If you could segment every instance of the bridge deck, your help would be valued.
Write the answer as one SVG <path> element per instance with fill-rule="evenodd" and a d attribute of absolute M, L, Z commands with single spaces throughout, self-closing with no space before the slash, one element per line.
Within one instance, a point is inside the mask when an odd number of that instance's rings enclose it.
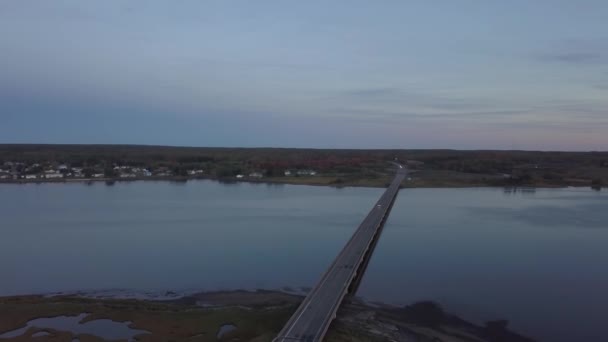
<path fill-rule="evenodd" d="M 399 190 L 400 185 L 407 173 L 406 169 L 399 165 L 399 169 L 392 182 L 363 221 L 316 286 L 309 293 L 274 341 L 278 342 L 309 341 L 321 341 L 325 334 L 351 284 L 356 277 L 360 265 L 365 262 L 366 252 L 371 246 L 376 236 L 380 232 L 385 217 L 389 214 L 391 206 Z"/>

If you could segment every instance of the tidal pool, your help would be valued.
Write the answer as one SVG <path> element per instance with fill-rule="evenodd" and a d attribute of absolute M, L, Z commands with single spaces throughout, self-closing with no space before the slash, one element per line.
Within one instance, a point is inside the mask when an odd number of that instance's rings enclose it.
<path fill-rule="evenodd" d="M 221 326 L 217 334 L 217 339 L 220 339 L 226 334 L 237 329 L 237 328 L 235 325 L 231 324 L 225 324 Z"/>
<path fill-rule="evenodd" d="M 129 328 L 130 322 L 117 322 L 107 319 L 99 319 L 81 323 L 84 318 L 89 314 L 83 313 L 77 316 L 60 316 L 48 318 L 40 318 L 28 321 L 24 327 L 1 334 L 0 338 L 11 338 L 21 336 L 29 329 L 33 327 L 40 329 L 53 329 L 53 330 L 70 332 L 75 335 L 82 334 L 88 334 L 109 340 L 126 339 L 130 341 L 134 341 L 133 337 L 137 335 L 149 333 L 148 331 Z M 34 333 L 31 337 L 47 336 L 51 334 L 47 331 Z"/>

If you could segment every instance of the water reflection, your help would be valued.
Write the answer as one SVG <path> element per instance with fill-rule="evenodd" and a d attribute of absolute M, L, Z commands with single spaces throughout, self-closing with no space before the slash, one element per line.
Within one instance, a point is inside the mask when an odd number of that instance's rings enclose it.
<path fill-rule="evenodd" d="M 88 334 L 109 340 L 126 339 L 133 342 L 135 336 L 143 334 L 148 334 L 151 332 L 129 328 L 130 322 L 117 322 L 107 319 L 99 319 L 81 323 L 84 318 L 89 314 L 84 313 L 77 316 L 61 316 L 49 318 L 41 318 L 28 321 L 26 326 L 18 329 L 1 334 L 0 338 L 14 338 L 24 335 L 26 331 L 33 327 L 41 329 L 50 329 L 70 332 L 75 335 L 82 334 Z M 51 335 L 47 332 L 37 332 L 31 337 L 46 336 Z"/>
<path fill-rule="evenodd" d="M 51 334 L 45 331 L 42 331 L 35 333 L 30 336 L 35 338 L 37 337 L 50 336 Z"/>
<path fill-rule="evenodd" d="M 231 324 L 225 324 L 221 326 L 216 336 L 218 340 L 219 340 L 224 337 L 227 333 L 231 332 L 237 329 L 237 328 L 235 325 Z"/>
<path fill-rule="evenodd" d="M 584 204 L 575 204 L 568 206 L 557 206 L 538 205 L 530 207 L 516 208 L 492 207 L 474 207 L 468 208 L 472 215 L 478 215 L 486 219 L 492 219 L 512 222 L 519 221 L 540 227 L 590 228 L 608 228 L 608 212 L 606 203 L 586 203 Z"/>
<path fill-rule="evenodd" d="M 503 189 L 503 193 L 508 194 L 528 194 L 526 195 L 535 194 L 536 192 L 536 188 L 530 187 L 504 187 Z"/>
<path fill-rule="evenodd" d="M 217 180 L 220 184 L 227 185 L 235 185 L 241 183 L 235 179 L 231 178 L 220 178 Z"/>

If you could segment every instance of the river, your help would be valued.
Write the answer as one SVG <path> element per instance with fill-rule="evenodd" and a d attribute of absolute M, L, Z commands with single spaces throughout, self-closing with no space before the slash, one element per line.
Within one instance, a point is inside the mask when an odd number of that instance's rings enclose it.
<path fill-rule="evenodd" d="M 369 188 L 346 188 L 238 183 L 228 184 L 202 180 L 183 183 L 153 181 L 83 184 L 0 184 L 0 296 L 65 291 L 123 289 L 155 291 L 304 288 L 312 286 L 333 259 L 384 190 Z M 604 329 L 608 305 L 608 193 L 586 189 L 536 189 L 467 188 L 463 189 L 403 189 L 399 195 L 358 293 L 367 300 L 403 305 L 419 300 L 436 300 L 447 310 L 472 320 L 508 319 L 512 328 L 543 341 L 606 340 Z"/>

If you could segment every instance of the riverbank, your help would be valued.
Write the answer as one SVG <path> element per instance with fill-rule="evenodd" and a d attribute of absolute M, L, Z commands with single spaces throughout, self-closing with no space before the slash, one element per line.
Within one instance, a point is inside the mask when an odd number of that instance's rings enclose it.
<path fill-rule="evenodd" d="M 123 178 L 80 178 L 58 179 L 0 179 L 0 184 L 44 184 L 49 183 L 53 184 L 70 183 L 92 184 L 103 183 L 107 185 L 112 185 L 116 183 L 142 181 L 163 181 L 181 183 L 199 180 L 210 180 L 225 183 L 243 183 L 277 185 L 296 185 L 325 186 L 338 188 L 347 187 L 358 187 L 385 188 L 390 182 L 392 176 L 386 176 L 375 178 L 366 178 L 331 176 L 297 177 L 242 178 L 204 176 L 206 177 L 185 177 L 172 176 L 168 177 L 145 177 Z M 505 181 L 501 181 L 501 177 L 487 177 L 479 179 L 468 175 L 457 177 L 451 176 L 442 177 L 440 173 L 420 172 L 414 172 L 409 178 L 402 183 L 402 188 L 460 188 L 483 187 L 526 188 L 554 188 L 577 187 L 590 187 L 590 182 L 586 180 L 571 180 L 567 182 L 554 183 L 538 182 L 515 185 Z M 602 187 L 595 187 L 597 191 Z"/>
<path fill-rule="evenodd" d="M 103 320 L 107 324 L 114 322 L 125 322 L 137 341 L 245 341 L 266 342 L 272 340 L 302 300 L 303 296 L 274 291 L 224 291 L 197 293 L 175 298 L 160 300 L 151 300 L 111 298 L 93 298 L 81 295 L 27 296 L 0 297 L 0 341 L 5 333 L 9 341 L 28 341 L 34 338 L 63 341 L 70 341 L 76 338 L 83 342 L 103 340 L 103 331 L 93 331 L 86 333 L 75 333 L 63 327 L 31 326 L 27 323 L 41 317 L 75 316 L 84 314 L 81 325 L 92 325 Z M 499 341 L 527 342 L 532 340 L 509 331 L 504 321 L 491 322 L 481 327 L 446 313 L 436 304 L 429 302 L 417 303 L 403 308 L 388 306 L 369 305 L 356 300 L 343 305 L 325 340 L 330 342 L 353 341 L 450 341 L 454 342 L 477 341 Z M 22 334 L 15 336 L 15 330 L 29 325 Z"/>
<path fill-rule="evenodd" d="M 72 145 L 0 144 L 0 182 L 20 182 L 32 183 L 52 181 L 98 181 L 109 182 L 137 180 L 159 180 L 182 181 L 195 178 L 275 184 L 298 184 L 341 187 L 348 186 L 383 187 L 392 179 L 395 169 L 389 162 L 396 160 L 414 172 L 405 186 L 412 187 L 467 187 L 484 186 L 507 187 L 552 187 L 583 186 L 599 188 L 608 183 L 608 152 L 563 152 L 513 151 L 401 150 L 352 150 L 273 148 L 214 148 L 120 145 Z"/>

